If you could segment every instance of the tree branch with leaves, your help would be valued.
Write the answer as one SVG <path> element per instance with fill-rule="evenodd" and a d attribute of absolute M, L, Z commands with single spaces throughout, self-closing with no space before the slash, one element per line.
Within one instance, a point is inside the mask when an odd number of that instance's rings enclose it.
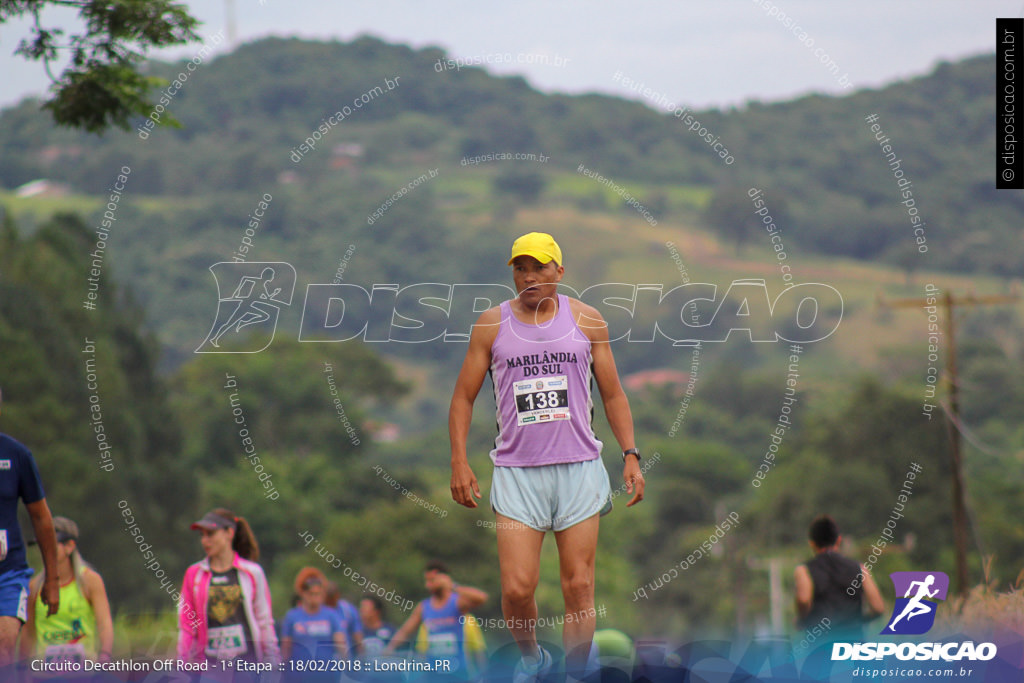
<path fill-rule="evenodd" d="M 163 84 L 163 79 L 143 75 L 138 69 L 148 50 L 199 41 L 194 29 L 199 22 L 190 15 L 184 5 L 166 0 L 0 0 L 0 25 L 13 18 L 28 15 L 33 21 L 30 36 L 21 40 L 15 52 L 27 59 L 42 62 L 53 83 L 49 98 L 44 104 L 59 125 L 100 133 L 115 125 L 128 130 L 130 118 L 135 115 L 146 116 L 153 107 L 147 96 L 150 90 Z M 76 8 L 85 31 L 66 35 L 62 28 L 45 25 L 42 13 L 50 7 Z M 68 54 L 71 60 L 59 75 L 53 74 L 52 65 Z M 164 119 L 175 126 L 177 121 Z"/>

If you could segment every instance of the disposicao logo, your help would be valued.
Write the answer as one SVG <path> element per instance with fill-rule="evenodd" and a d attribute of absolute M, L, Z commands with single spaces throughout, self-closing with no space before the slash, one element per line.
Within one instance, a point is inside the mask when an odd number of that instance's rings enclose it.
<path fill-rule="evenodd" d="M 891 618 L 880 634 L 885 635 L 920 635 L 929 631 L 934 623 L 938 602 L 946 599 L 949 583 L 949 577 L 944 572 L 916 572 L 908 571 L 890 573 L 895 589 L 896 598 Z"/>
<path fill-rule="evenodd" d="M 891 617 L 880 635 L 919 635 L 928 632 L 934 624 L 938 602 L 946 599 L 950 579 L 945 573 L 936 571 L 922 572 L 907 572 L 890 573 L 895 588 L 896 600 Z M 892 655 L 900 660 L 937 661 L 988 661 L 997 655 L 997 646 L 990 642 L 979 643 L 950 641 L 952 642 L 893 642 L 833 643 L 831 661 L 850 660 L 881 660 Z"/>
<path fill-rule="evenodd" d="M 214 322 L 206 338 L 194 353 L 255 353 L 266 349 L 273 340 L 281 308 L 291 305 L 296 279 L 296 272 L 290 264 L 283 262 L 219 262 L 209 267 L 218 286 L 218 306 Z"/>

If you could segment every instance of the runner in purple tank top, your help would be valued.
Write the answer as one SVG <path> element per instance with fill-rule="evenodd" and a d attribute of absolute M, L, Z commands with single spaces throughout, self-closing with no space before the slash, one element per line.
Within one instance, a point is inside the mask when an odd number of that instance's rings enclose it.
<path fill-rule="evenodd" d="M 477 480 L 467 461 L 466 446 L 473 405 L 488 372 L 494 385 L 498 434 L 490 456 L 495 465 L 489 502 L 495 512 L 504 616 L 523 656 L 515 677 L 521 681 L 542 679 L 552 666 L 551 656 L 537 644 L 534 627 L 538 616 L 534 593 L 539 581 L 540 552 L 545 532 L 554 531 L 559 554 L 561 584 L 566 614 L 563 635 L 569 676 L 584 677 L 597 618 L 594 609 L 594 569 L 600 515 L 611 510 L 610 484 L 600 456 L 602 445 L 592 430 L 591 380 L 596 380 L 612 432 L 623 451 L 623 478 L 631 497 L 627 508 L 642 500 L 645 484 L 639 465 L 629 404 L 621 386 L 610 347 L 607 325 L 596 309 L 556 292 L 564 271 L 561 250 L 553 238 L 545 233 L 527 233 L 514 242 L 510 260 L 517 297 L 483 313 L 472 330 L 467 354 L 454 390 L 449 419 L 452 466 L 451 488 L 454 501 L 473 509 L 481 496 Z"/>

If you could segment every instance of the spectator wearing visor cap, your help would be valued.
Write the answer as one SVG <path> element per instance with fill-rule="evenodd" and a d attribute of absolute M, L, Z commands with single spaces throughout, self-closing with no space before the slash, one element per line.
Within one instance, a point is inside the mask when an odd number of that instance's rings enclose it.
<path fill-rule="evenodd" d="M 35 657 L 50 662 L 75 662 L 81 667 L 86 659 L 105 662 L 110 660 L 114 637 L 113 625 L 107 593 L 101 576 L 83 559 L 79 550 L 79 530 L 77 524 L 69 518 L 58 516 L 53 518 L 57 544 L 57 571 L 60 599 L 58 613 L 49 615 L 41 596 L 41 589 L 46 580 L 46 570 L 31 580 L 26 626 L 19 643 L 21 659 Z"/>
<path fill-rule="evenodd" d="M 196 663 L 206 661 L 218 670 L 222 668 L 220 662 L 227 660 L 240 660 L 273 664 L 275 668 L 280 661 L 278 642 L 274 627 L 270 592 L 264 571 L 258 563 L 259 549 L 251 528 L 245 519 L 224 508 L 216 508 L 190 526 L 202 533 L 200 540 L 205 557 L 188 568 L 185 573 L 179 604 L 179 629 L 178 656 L 181 660 Z"/>

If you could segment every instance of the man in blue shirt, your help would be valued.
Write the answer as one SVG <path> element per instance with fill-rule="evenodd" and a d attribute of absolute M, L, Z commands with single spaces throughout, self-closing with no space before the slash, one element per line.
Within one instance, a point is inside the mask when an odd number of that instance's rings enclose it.
<path fill-rule="evenodd" d="M 414 636 L 422 623 L 426 626 L 428 643 L 427 657 L 435 661 L 444 660 L 448 662 L 449 672 L 460 673 L 466 671 L 465 645 L 463 631 L 465 615 L 485 603 L 489 596 L 480 589 L 454 584 L 445 565 L 437 560 L 427 564 L 424 576 L 425 584 L 430 596 L 417 605 L 410 616 L 394 635 L 383 652 L 384 657 L 392 655 L 396 649 Z"/>
<path fill-rule="evenodd" d="M 28 511 L 42 555 L 46 575 L 40 597 L 47 606 L 47 616 L 56 614 L 59 604 L 59 584 L 57 566 L 57 543 L 50 511 L 48 507 L 37 467 L 30 451 L 22 444 L 6 434 L 0 433 L 0 672 L 13 664 L 16 642 L 20 630 L 27 617 L 28 584 L 33 571 L 26 562 L 25 546 L 17 516 L 18 500 L 23 501 Z M 3 398 L 0 389 L 0 407 Z"/>

